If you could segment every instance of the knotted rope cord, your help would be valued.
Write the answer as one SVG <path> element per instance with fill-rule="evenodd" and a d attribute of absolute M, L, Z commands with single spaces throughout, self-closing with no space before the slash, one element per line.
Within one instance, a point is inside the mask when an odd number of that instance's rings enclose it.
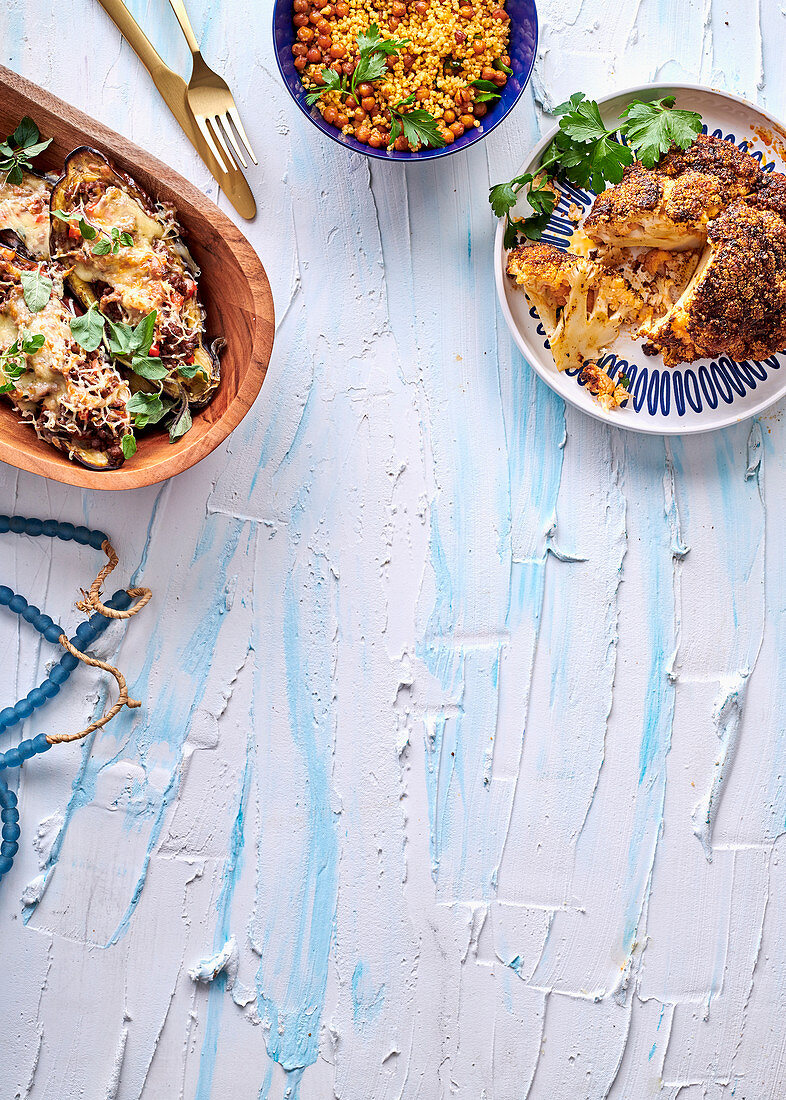
<path fill-rule="evenodd" d="M 77 628 L 74 638 L 70 640 L 50 617 L 6 586 L 0 585 L 0 603 L 29 623 L 50 643 L 59 643 L 66 651 L 40 684 L 15 704 L 0 710 L 0 734 L 23 721 L 58 693 L 80 661 L 111 673 L 118 683 L 119 695 L 117 702 L 102 718 L 92 723 L 84 730 L 72 735 L 38 735 L 0 753 L 0 881 L 10 871 L 19 848 L 20 829 L 17 797 L 5 781 L 4 773 L 49 750 L 53 744 L 78 740 L 104 725 L 125 706 L 136 708 L 140 703 L 129 698 L 125 679 L 119 671 L 109 664 L 86 656 L 84 651 L 106 628 L 109 620 L 132 617 L 150 600 L 151 594 L 147 588 L 119 589 L 105 606 L 100 599 L 102 583 L 119 562 L 106 533 L 69 523 L 18 516 L 0 515 L 0 533 L 25 534 L 32 537 L 44 536 L 104 550 L 109 560 L 79 604 L 81 610 L 98 612 Z M 137 603 L 131 608 L 130 601 L 138 596 Z"/>
<path fill-rule="evenodd" d="M 76 649 L 64 633 L 59 639 L 61 645 L 82 662 L 91 667 L 96 667 L 108 672 L 114 677 L 117 682 L 119 690 L 119 697 L 115 704 L 99 719 L 89 724 L 84 730 L 70 734 L 47 735 L 46 739 L 51 744 L 66 743 L 81 739 L 107 724 L 125 705 L 130 709 L 140 708 L 141 702 L 133 699 L 128 696 L 126 680 L 120 671 L 110 664 L 89 656 Z"/>
<path fill-rule="evenodd" d="M 113 619 L 127 619 L 138 613 L 151 599 L 152 593 L 150 589 L 145 587 L 136 587 L 127 589 L 128 595 L 134 598 L 139 597 L 137 603 L 125 610 L 118 610 L 107 607 L 100 600 L 101 587 L 118 563 L 118 557 L 108 538 L 102 542 L 101 548 L 109 559 L 107 563 L 100 571 L 88 592 L 82 591 L 83 599 L 77 602 L 76 607 L 86 613 L 94 611 Z"/>
<path fill-rule="evenodd" d="M 117 565 L 119 558 L 107 537 L 100 546 L 109 560 L 99 572 L 88 593 L 82 590 L 83 599 L 76 603 L 77 608 L 86 613 L 94 611 L 110 619 L 127 619 L 137 614 L 151 599 L 152 593 L 148 587 L 137 587 L 125 589 L 131 598 L 138 597 L 137 602 L 124 611 L 108 607 L 101 601 L 101 590 L 104 582 Z M 117 701 L 101 718 L 92 722 L 84 729 L 76 733 L 47 735 L 46 739 L 50 744 L 67 743 L 79 740 L 105 725 L 125 707 L 132 709 L 140 707 L 142 703 L 129 697 L 125 678 L 117 668 L 110 664 L 89 656 L 74 647 L 63 633 L 59 638 L 60 644 L 78 660 L 91 667 L 96 667 L 110 673 L 118 683 L 119 693 Z"/>

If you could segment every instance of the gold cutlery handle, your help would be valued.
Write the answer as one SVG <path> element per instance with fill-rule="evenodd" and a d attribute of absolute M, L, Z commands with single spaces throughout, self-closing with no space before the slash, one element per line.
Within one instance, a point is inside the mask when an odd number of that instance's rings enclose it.
<path fill-rule="evenodd" d="M 200 48 L 198 43 L 185 7 L 183 0 L 170 0 L 170 4 L 191 50 L 192 54 L 196 54 L 200 52 Z"/>
<path fill-rule="evenodd" d="M 123 0 L 98 0 L 101 5 L 118 28 L 123 36 L 129 43 L 154 79 L 160 78 L 165 72 L 170 71 L 163 61 L 123 2 Z"/>

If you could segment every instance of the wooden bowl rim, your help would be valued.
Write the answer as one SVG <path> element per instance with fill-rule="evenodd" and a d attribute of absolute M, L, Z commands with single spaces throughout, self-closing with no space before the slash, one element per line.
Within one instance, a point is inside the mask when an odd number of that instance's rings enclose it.
<path fill-rule="evenodd" d="M 230 218 L 192 183 L 136 144 L 7 68 L 0 66 L 0 82 L 67 125 L 83 132 L 84 144 L 94 145 L 133 173 L 135 166 L 181 195 L 220 235 L 236 259 L 247 281 L 253 304 L 252 324 L 253 340 L 250 361 L 241 378 L 236 392 L 219 418 L 189 445 L 188 435 L 181 441 L 185 446 L 148 464 L 110 471 L 94 471 L 78 465 L 46 445 L 51 455 L 26 454 L 0 437 L 0 460 L 16 468 L 66 484 L 105 491 L 120 490 L 156 484 L 190 468 L 204 458 L 229 436 L 248 412 L 260 391 L 271 355 L 275 329 L 273 297 L 264 267 L 252 246 Z"/>

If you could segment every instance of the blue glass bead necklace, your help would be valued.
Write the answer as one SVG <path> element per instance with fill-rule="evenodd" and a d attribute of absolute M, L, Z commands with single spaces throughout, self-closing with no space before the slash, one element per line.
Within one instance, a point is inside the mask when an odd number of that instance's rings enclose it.
<path fill-rule="evenodd" d="M 49 750 L 53 744 L 78 740 L 106 724 L 123 706 L 136 707 L 140 705 L 136 700 L 129 699 L 124 678 L 114 667 L 89 656 L 84 651 L 105 631 L 111 619 L 124 619 L 135 615 L 151 598 L 150 590 L 143 587 L 117 591 L 105 606 L 100 600 L 101 585 L 119 561 L 107 535 L 103 532 L 52 520 L 0 515 L 0 534 L 11 533 L 35 537 L 46 536 L 89 546 L 105 552 L 109 560 L 77 607 L 85 612 L 96 611 L 89 620 L 79 625 L 73 638 L 69 639 L 61 627 L 20 595 L 5 586 L 0 586 L 0 603 L 29 623 L 49 642 L 62 645 L 66 652 L 41 683 L 14 705 L 0 710 L 0 734 L 21 722 L 55 696 L 80 662 L 106 670 L 114 676 L 120 688 L 120 698 L 105 715 L 78 733 L 61 735 L 38 735 L 31 739 L 22 740 L 17 746 L 0 753 L 0 820 L 2 824 L 0 850 L 0 882 L 10 870 L 19 847 L 20 828 L 16 794 L 8 787 L 2 774 L 6 769 L 17 767 L 35 755 Z"/>

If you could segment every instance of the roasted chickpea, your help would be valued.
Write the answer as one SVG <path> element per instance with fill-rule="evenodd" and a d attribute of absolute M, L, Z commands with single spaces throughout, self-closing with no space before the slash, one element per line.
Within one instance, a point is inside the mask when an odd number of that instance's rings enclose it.
<path fill-rule="evenodd" d="M 356 130 L 355 136 L 358 141 L 364 144 L 368 143 L 371 135 L 371 129 L 368 124 L 364 123 Z"/>
<path fill-rule="evenodd" d="M 487 106 L 483 103 L 478 103 L 474 105 L 474 114 L 476 118 L 480 118 L 484 117 L 487 113 Z"/>
<path fill-rule="evenodd" d="M 494 19 L 501 22 L 508 22 L 510 18 L 508 14 L 501 8 L 499 8 L 494 10 L 491 14 Z"/>
<path fill-rule="evenodd" d="M 299 72 L 303 72 L 306 66 L 307 62 L 306 58 L 302 56 L 299 56 L 294 59 L 294 65 L 295 69 Z"/>
<path fill-rule="evenodd" d="M 397 17 L 401 18 L 405 16 L 407 11 L 406 4 L 398 0 L 394 0 L 392 7 L 392 14 Z"/>
<path fill-rule="evenodd" d="M 294 0 L 293 7 L 295 13 L 297 14 L 308 13 L 309 7 L 308 0 Z"/>
<path fill-rule="evenodd" d="M 294 56 L 305 56 L 308 51 L 308 47 L 302 43 L 296 42 L 292 47 L 292 52 Z"/>
<path fill-rule="evenodd" d="M 373 94 L 373 88 L 371 84 L 366 82 L 364 82 L 357 85 L 357 93 L 362 98 L 370 96 Z"/>
<path fill-rule="evenodd" d="M 372 132 L 368 139 L 368 144 L 373 148 L 380 148 L 383 144 L 383 140 L 377 132 Z"/>
<path fill-rule="evenodd" d="M 348 116 L 343 113 L 339 113 L 336 118 L 335 124 L 338 128 L 342 129 L 347 126 L 348 126 L 349 122 Z"/>
<path fill-rule="evenodd" d="M 465 130 L 474 127 L 474 118 L 472 115 L 464 114 L 460 116 L 459 122 L 461 123 Z"/>
<path fill-rule="evenodd" d="M 429 90 L 422 86 L 415 91 L 415 97 L 416 101 L 421 102 L 425 101 L 429 95 Z"/>
<path fill-rule="evenodd" d="M 507 75 L 503 72 L 500 71 L 495 73 L 494 81 L 498 87 L 503 87 L 507 82 Z"/>
<path fill-rule="evenodd" d="M 397 29 L 401 22 L 399 18 L 392 16 L 388 22 L 389 29 L 393 32 Z"/>
<path fill-rule="evenodd" d="M 484 66 L 481 71 L 481 79 L 488 81 L 494 81 L 497 75 L 497 70 L 496 70 L 489 66 Z"/>
<path fill-rule="evenodd" d="M 408 53 L 404 53 L 401 57 L 402 62 L 405 70 L 407 72 L 412 68 L 415 59 L 414 56 Z"/>
<path fill-rule="evenodd" d="M 468 20 L 472 18 L 474 14 L 474 8 L 470 5 L 463 4 L 459 8 L 458 13 L 461 18 Z"/>
<path fill-rule="evenodd" d="M 340 2 L 336 4 L 335 11 L 336 15 L 340 18 L 345 18 L 349 13 L 349 5 L 344 2 Z"/>
<path fill-rule="evenodd" d="M 458 31 L 454 33 L 454 38 L 457 44 L 461 44 L 466 41 L 466 35 L 462 32 Z"/>
<path fill-rule="evenodd" d="M 325 22 L 319 12 L 313 12 L 308 16 L 308 21 L 316 27 L 319 23 Z"/>
<path fill-rule="evenodd" d="M 309 21 L 308 16 L 304 14 L 296 14 L 293 18 L 293 25 L 299 28 L 308 25 Z"/>
<path fill-rule="evenodd" d="M 408 151 L 410 148 L 408 140 L 402 135 L 398 136 L 395 140 L 394 145 L 395 150 L 401 152 Z"/>
<path fill-rule="evenodd" d="M 320 13 L 325 19 L 329 19 L 333 14 L 333 8 L 331 4 L 327 4 L 322 8 L 320 9 Z"/>
<path fill-rule="evenodd" d="M 314 37 L 314 33 L 311 27 L 307 26 L 300 26 L 297 32 L 297 37 L 303 42 L 309 43 Z"/>
<path fill-rule="evenodd" d="M 363 122 L 367 117 L 366 111 L 361 108 L 358 108 L 354 111 L 353 118 L 355 126 L 357 126 Z"/>
<path fill-rule="evenodd" d="M 343 73 L 347 76 L 351 77 L 354 71 L 356 66 L 356 61 L 352 60 L 343 64 L 342 69 Z"/>
<path fill-rule="evenodd" d="M 447 127 L 456 120 L 456 116 L 454 110 L 449 109 L 444 112 L 443 116 L 443 120 Z"/>
<path fill-rule="evenodd" d="M 313 47 L 307 51 L 307 59 L 310 64 L 319 64 L 322 59 L 322 55 L 319 49 Z"/>
<path fill-rule="evenodd" d="M 475 39 L 472 44 L 473 51 L 476 56 L 478 56 L 482 54 L 486 48 L 483 42 L 478 39 Z"/>
<path fill-rule="evenodd" d="M 455 140 L 455 136 L 452 131 L 448 127 L 442 134 L 443 139 L 446 144 L 451 144 Z"/>
<path fill-rule="evenodd" d="M 336 124 L 337 114 L 336 108 L 332 106 L 328 106 L 323 113 L 323 117 L 325 121 L 332 125 Z"/>
<path fill-rule="evenodd" d="M 423 17 L 428 11 L 429 6 L 426 0 L 416 0 L 412 7 L 415 13 Z"/>
<path fill-rule="evenodd" d="M 332 45 L 329 50 L 330 57 L 336 60 L 344 58 L 346 54 L 346 50 L 342 46 L 336 45 Z"/>
<path fill-rule="evenodd" d="M 464 125 L 459 121 L 455 121 L 449 128 L 455 137 L 461 137 L 464 133 Z"/>
<path fill-rule="evenodd" d="M 376 104 L 376 100 L 373 96 L 369 95 L 370 96 L 364 96 L 361 100 L 361 106 L 363 110 L 367 112 L 371 112 L 375 108 Z"/>
<path fill-rule="evenodd" d="M 317 45 L 322 52 L 327 52 L 329 50 L 332 40 L 328 35 L 320 35 L 317 40 Z"/>

